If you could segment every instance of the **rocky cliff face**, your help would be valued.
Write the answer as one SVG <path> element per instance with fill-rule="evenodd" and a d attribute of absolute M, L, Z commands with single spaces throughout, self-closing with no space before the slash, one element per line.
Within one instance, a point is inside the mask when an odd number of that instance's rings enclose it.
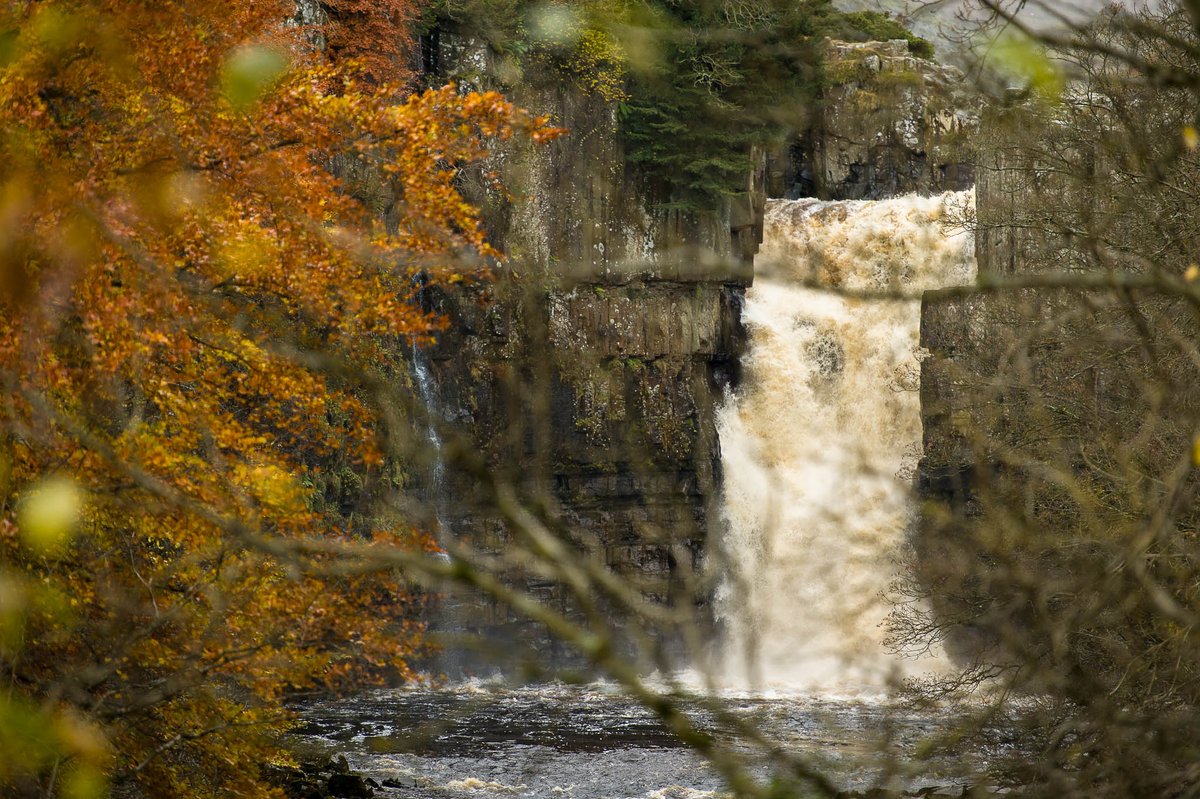
<path fill-rule="evenodd" d="M 924 296 L 921 344 L 931 352 L 922 369 L 926 491 L 929 496 L 941 495 L 945 476 L 990 467 L 1019 449 L 1032 460 L 1065 441 L 1096 436 L 1097 408 L 1110 404 L 1115 376 L 1128 368 L 1122 350 L 1135 336 L 1113 300 L 1060 290 L 1026 290 L 962 297 L 931 291 Z M 975 236 L 978 271 L 982 279 L 1089 269 L 1088 258 L 1077 235 L 1091 224 L 1104 231 L 1114 243 L 1126 238 L 1128 221 L 1119 219 L 1119 189 L 1099 150 L 1087 144 L 1074 125 L 1063 124 L 1052 109 L 1037 103 L 1019 103 L 989 110 L 983 117 L 977 150 Z M 1053 437 L 1037 429 L 1041 423 L 1054 426 Z M 1056 409 L 1052 419 L 1038 419 L 1046 408 Z"/>
<path fill-rule="evenodd" d="M 519 105 L 550 115 L 571 134 L 547 147 L 514 147 L 498 155 L 496 166 L 515 196 L 502 197 L 479 186 L 471 192 L 484 207 L 493 240 L 509 257 L 497 281 L 485 290 L 438 293 L 429 300 L 450 318 L 450 328 L 428 352 L 434 410 L 468 435 L 496 472 L 512 481 L 576 546 L 624 576 L 649 600 L 682 608 L 705 604 L 710 588 L 703 579 L 704 542 L 714 526 L 720 460 L 713 413 L 735 373 L 741 342 L 740 305 L 760 237 L 765 196 L 761 172 L 747 176 L 746 190 L 710 214 L 687 216 L 653 207 L 647 186 L 626 165 L 616 133 L 615 105 L 554 80 L 528 75 L 508 92 Z M 440 514 L 448 536 L 499 555 L 511 550 L 511 535 L 468 478 L 451 475 L 437 490 L 447 497 Z M 532 641 L 542 653 L 556 644 L 496 607 L 478 612 L 467 626 Z M 570 606 L 559 583 L 512 564 L 508 579 L 554 605 Z M 488 74 L 487 54 L 461 42 L 456 61 Z"/>
<path fill-rule="evenodd" d="M 914 537 L 919 575 L 932 590 L 932 607 L 949 630 L 946 640 L 950 653 L 967 662 L 981 656 L 1005 659 L 995 619 L 980 609 L 995 605 L 1017 629 L 1030 625 L 1006 580 L 1030 566 L 1020 559 L 1037 547 L 1023 531 L 1027 523 L 1051 527 L 1064 523 L 1062 502 L 1049 501 L 1044 468 L 1066 475 L 1072 471 L 1072 448 L 1062 444 L 1084 436 L 1095 420 L 1095 374 L 1067 343 L 1096 322 L 1081 319 L 1077 298 L 1063 292 L 1029 291 L 961 296 L 953 291 L 928 291 L 923 298 L 920 342 L 928 354 L 921 367 L 923 454 L 916 477 L 924 511 Z M 995 109 L 984 115 L 977 158 L 975 250 L 980 279 L 1036 272 L 1055 264 L 1066 243 L 1037 222 L 1050 216 L 1053 206 L 1042 201 L 1067 189 L 1025 151 L 1015 117 Z"/>
<path fill-rule="evenodd" d="M 1188 546 L 1200 516 L 1194 502 L 1194 470 L 1186 468 L 1200 409 L 1189 394 L 1199 374 L 1195 362 L 1179 350 L 1180 336 L 1195 336 L 1195 316 L 1179 302 L 1154 294 L 1042 289 L 963 298 L 933 291 L 925 296 L 921 339 L 931 356 L 922 365 L 921 400 L 925 449 L 918 473 L 923 512 L 915 537 L 918 569 L 951 652 L 965 662 L 1073 663 L 1090 675 L 1112 675 L 1128 651 L 1140 651 L 1148 616 L 1137 579 L 1118 569 L 1154 514 L 1158 547 Z M 1164 582 L 1174 586 L 1175 572 L 1165 571 Z"/>
<path fill-rule="evenodd" d="M 962 73 L 958 69 L 911 56 L 905 40 L 859 43 L 829 42 L 826 58 L 827 87 L 823 94 L 823 103 L 808 142 L 801 146 L 796 165 L 782 187 L 792 196 L 816 196 L 826 199 L 875 199 L 907 193 L 929 193 L 970 188 L 975 179 L 968 148 L 978 125 L 978 101 L 966 90 Z"/>
<path fill-rule="evenodd" d="M 1111 584 L 1109 568 L 1124 557 L 1121 548 L 1135 533 L 1143 509 L 1164 507 L 1161 487 L 1180 480 L 1171 473 L 1189 448 L 1197 411 L 1187 386 L 1195 381 L 1196 365 L 1184 340 L 1195 327 L 1194 315 L 1176 297 L 1101 287 L 1094 289 L 1042 288 L 963 296 L 941 291 L 925 294 L 920 340 L 931 356 L 922 365 L 921 397 L 925 447 L 918 480 L 926 508 L 916 539 L 926 578 L 960 655 L 974 658 L 990 647 L 1010 648 L 1014 642 L 1049 653 L 1060 613 L 1079 611 L 1074 603 Z M 1172 263 L 1171 238 L 1148 232 L 1147 217 L 1175 218 L 1152 210 L 1163 195 L 1138 195 L 1139 183 L 1115 167 L 1111 142 L 1094 147 L 1085 124 L 1074 118 L 1070 100 L 1052 110 L 1032 103 L 993 111 L 986 120 L 977 194 L 977 256 L 981 278 L 1021 277 L 1047 273 L 1064 277 L 1142 269 L 1144 251 L 1153 250 L 1157 269 Z M 1069 623 L 1093 628 L 1070 643 L 1070 653 L 1089 669 L 1105 670 L 1111 656 L 1091 643 L 1125 636 L 1119 615 L 1084 617 Z M 1196 512 L 1180 504 L 1161 528 L 1194 526 Z"/>

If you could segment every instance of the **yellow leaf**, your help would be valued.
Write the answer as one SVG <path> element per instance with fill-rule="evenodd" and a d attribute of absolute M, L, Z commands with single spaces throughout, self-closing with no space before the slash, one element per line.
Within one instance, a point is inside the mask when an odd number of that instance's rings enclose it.
<path fill-rule="evenodd" d="M 1065 87 L 1065 79 L 1059 63 L 1050 58 L 1044 49 L 1028 37 L 1011 33 L 1003 36 L 996 42 L 992 51 L 995 67 L 1009 77 L 1022 82 L 1025 88 L 1052 102 L 1058 102 Z"/>
<path fill-rule="evenodd" d="M 258 46 L 249 46 L 234 51 L 225 62 L 222 77 L 222 92 L 230 104 L 235 108 L 242 109 L 256 101 L 276 84 L 288 66 L 287 58 L 281 53 L 269 48 Z"/>
<path fill-rule="evenodd" d="M 68 712 L 60 715 L 56 720 L 56 731 L 61 741 L 68 750 L 87 761 L 94 763 L 99 762 L 109 756 L 109 744 L 102 731 L 87 719 L 75 713 Z"/>
<path fill-rule="evenodd" d="M 19 528 L 22 540 L 27 547 L 40 554 L 52 554 L 64 548 L 69 544 L 81 516 L 84 502 L 83 493 L 72 479 L 62 476 L 56 476 L 42 480 L 23 498 L 18 515 Z"/>
<path fill-rule="evenodd" d="M 98 769 L 84 765 L 75 768 L 69 771 L 63 782 L 61 795 L 66 799 L 101 799 L 109 794 L 108 783 L 103 773 Z"/>

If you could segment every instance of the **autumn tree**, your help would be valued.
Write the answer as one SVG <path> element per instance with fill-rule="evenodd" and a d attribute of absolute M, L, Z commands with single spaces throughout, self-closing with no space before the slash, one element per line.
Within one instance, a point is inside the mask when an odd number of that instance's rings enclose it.
<path fill-rule="evenodd" d="M 356 367 L 386 360 L 398 342 L 427 338 L 438 325 L 413 302 L 418 283 L 480 279 L 492 255 L 474 210 L 455 191 L 456 169 L 485 155 L 488 143 L 521 133 L 543 138 L 550 131 L 493 94 L 460 94 L 453 86 L 405 99 L 399 73 L 353 56 L 369 51 L 394 66 L 401 52 L 375 46 L 383 31 L 404 30 L 409 4 L 330 3 L 332 62 L 315 46 L 312 25 L 291 23 L 292 2 L 49 0 L 7 4 L 0 13 L 0 238 L 0 381 L 0 676 L 0 791 L 7 795 L 99 796 L 110 783 L 120 796 L 261 795 L 258 764 L 283 756 L 276 737 L 291 723 L 279 700 L 287 689 L 349 680 L 355 667 L 403 677 L 422 640 L 406 575 L 395 569 L 368 575 L 337 566 L 334 543 L 345 541 L 418 553 L 434 545 L 420 532 L 384 512 L 350 514 L 328 487 L 339 470 L 367 484 L 389 478 L 373 396 L 354 378 Z M 388 225 L 328 168 L 337 157 L 370 165 L 390 191 Z"/>
<path fill-rule="evenodd" d="M 411 57 L 411 28 L 416 12 L 415 4 L 408 0 L 326 0 L 317 5 L 317 17 L 324 20 L 322 31 L 325 40 L 327 57 L 335 63 L 353 60 L 371 81 L 399 83 L 410 76 L 409 61 Z"/>

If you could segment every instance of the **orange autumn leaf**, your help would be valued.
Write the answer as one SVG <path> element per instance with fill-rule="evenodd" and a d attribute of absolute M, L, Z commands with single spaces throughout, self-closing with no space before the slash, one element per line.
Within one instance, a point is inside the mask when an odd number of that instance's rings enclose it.
<path fill-rule="evenodd" d="M 455 188 L 460 168 L 486 158 L 493 143 L 518 135 L 541 141 L 555 132 L 493 93 L 465 94 L 451 86 L 407 97 L 403 68 L 411 3 L 331 2 L 325 22 L 287 25 L 293 1 L 164 3 L 145 0 L 47 0 L 0 9 L 0 375 L 5 387 L 0 440 L 0 594 L 15 599 L 0 617 L 0 667 L 19 695 L 0 708 L 29 723 L 36 751 L 13 763 L 0 751 L 0 791 L 36 783 L 58 757 L 77 763 L 78 773 L 141 785 L 151 795 L 262 795 L 256 765 L 276 755 L 274 736 L 291 723 L 278 702 L 286 690 L 361 677 L 363 672 L 404 676 L 422 640 L 414 596 L 400 573 L 340 575 L 318 568 L 332 558 L 307 554 L 304 570 L 248 543 L 249 534 L 280 542 L 359 541 L 421 551 L 429 540 L 400 523 L 379 527 L 345 517 L 321 492 L 335 472 L 377 478 L 382 458 L 372 407 L 353 388 L 294 354 L 320 353 L 352 367 L 381 363 L 398 340 L 428 337 L 441 325 L 415 302 L 419 284 L 486 278 L 460 261 L 462 252 L 493 260 L 478 214 Z M 314 24 L 329 48 L 314 47 Z"/>

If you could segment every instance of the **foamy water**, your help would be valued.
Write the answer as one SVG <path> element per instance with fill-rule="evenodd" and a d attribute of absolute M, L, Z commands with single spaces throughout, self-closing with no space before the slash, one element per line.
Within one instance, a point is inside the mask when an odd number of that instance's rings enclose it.
<path fill-rule="evenodd" d="M 729 636 L 722 660 L 723 676 L 730 684 L 817 692 L 878 691 L 897 679 L 940 670 L 938 655 L 917 662 L 890 653 L 884 643 L 890 605 L 884 596 L 897 574 L 913 509 L 910 476 L 920 455 L 919 354 L 919 292 L 973 281 L 975 269 L 971 236 L 948 226 L 974 202 L 973 191 L 930 197 L 908 197 L 879 201 L 772 201 L 768 206 L 764 245 L 756 263 L 756 282 L 747 294 L 744 317 L 751 337 L 742 390 L 720 412 L 718 422 L 724 465 L 724 507 L 728 531 L 721 547 L 730 572 L 717 603 Z M 912 299 L 855 299 L 854 293 L 891 293 Z"/>
<path fill-rule="evenodd" d="M 648 710 L 613 683 L 513 685 L 491 680 L 455 684 L 441 688 L 372 691 L 346 700 L 310 703 L 305 709 L 303 734 L 309 745 L 346 756 L 351 767 L 382 784 L 377 796 L 393 799 L 543 799 L 722 799 L 731 795 L 713 766 L 685 745 Z M 919 779 L 897 776 L 893 758 L 909 759 L 926 738 L 947 732 L 949 721 L 943 713 L 917 712 L 873 701 L 729 694 L 718 700 L 675 695 L 675 700 L 697 727 L 723 740 L 757 779 L 767 783 L 776 770 L 757 748 L 730 736 L 728 725 L 717 716 L 719 711 L 753 725 L 769 741 L 818 765 L 827 776 L 848 789 L 863 790 L 879 787 L 917 789 L 931 785 L 962 785 L 958 762 L 925 763 Z"/>

